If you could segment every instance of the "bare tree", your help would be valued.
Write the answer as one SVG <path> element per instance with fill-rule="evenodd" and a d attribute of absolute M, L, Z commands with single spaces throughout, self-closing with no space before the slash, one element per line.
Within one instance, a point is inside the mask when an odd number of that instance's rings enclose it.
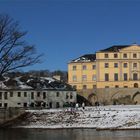
<path fill-rule="evenodd" d="M 40 62 L 40 59 L 41 55 L 37 55 L 36 53 L 35 46 L 31 45 L 27 45 L 29 44 L 24 40 L 24 36 L 28 33 L 20 30 L 18 22 L 15 22 L 12 18 L 7 15 L 0 15 L 0 76 L 1 76 L 5 73 L 15 70 L 19 68 L 24 67 L 35 64 Z"/>

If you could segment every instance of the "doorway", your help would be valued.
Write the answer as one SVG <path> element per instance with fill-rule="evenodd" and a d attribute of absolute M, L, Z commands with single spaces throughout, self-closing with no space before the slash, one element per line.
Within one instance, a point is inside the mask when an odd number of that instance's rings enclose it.
<path fill-rule="evenodd" d="M 134 83 L 134 88 L 138 88 L 138 83 Z"/>

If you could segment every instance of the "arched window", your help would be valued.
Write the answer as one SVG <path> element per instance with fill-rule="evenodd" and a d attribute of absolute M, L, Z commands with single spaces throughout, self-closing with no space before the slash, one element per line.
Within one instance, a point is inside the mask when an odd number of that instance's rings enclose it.
<path fill-rule="evenodd" d="M 138 83 L 134 83 L 134 88 L 138 88 Z"/>

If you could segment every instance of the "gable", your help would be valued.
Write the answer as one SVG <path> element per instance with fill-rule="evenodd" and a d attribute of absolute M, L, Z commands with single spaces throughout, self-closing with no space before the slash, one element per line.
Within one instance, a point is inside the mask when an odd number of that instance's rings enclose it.
<path fill-rule="evenodd" d="M 138 45 L 133 45 L 129 46 L 125 48 L 120 49 L 120 51 L 140 51 L 140 46 Z"/>

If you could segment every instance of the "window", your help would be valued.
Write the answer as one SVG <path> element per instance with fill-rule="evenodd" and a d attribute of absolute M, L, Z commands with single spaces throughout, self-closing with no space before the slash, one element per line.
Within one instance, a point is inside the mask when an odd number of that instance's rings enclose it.
<path fill-rule="evenodd" d="M 83 70 L 86 70 L 87 69 L 86 65 L 83 65 Z"/>
<path fill-rule="evenodd" d="M 93 65 L 92 68 L 94 71 L 96 69 L 96 65 Z"/>
<path fill-rule="evenodd" d="M 21 97 L 21 92 L 18 92 L 18 97 Z"/>
<path fill-rule="evenodd" d="M 60 106 L 59 102 L 56 102 L 56 108 L 59 108 Z"/>
<path fill-rule="evenodd" d="M 27 92 L 24 92 L 24 97 L 27 97 Z"/>
<path fill-rule="evenodd" d="M 21 103 L 17 103 L 17 105 L 21 105 Z"/>
<path fill-rule="evenodd" d="M 105 75 L 105 81 L 109 81 L 109 74 L 107 72 Z"/>
<path fill-rule="evenodd" d="M 139 74 L 135 73 L 133 75 L 133 80 L 138 80 L 138 75 Z"/>
<path fill-rule="evenodd" d="M 8 107 L 8 103 L 4 103 L 4 107 L 7 108 Z"/>
<path fill-rule="evenodd" d="M 59 92 L 58 93 L 57 91 L 56 96 L 59 97 Z"/>
<path fill-rule="evenodd" d="M 105 86 L 105 88 L 109 88 L 109 86 Z"/>
<path fill-rule="evenodd" d="M 52 108 L 52 102 L 50 102 L 49 105 L 50 108 Z"/>
<path fill-rule="evenodd" d="M 75 66 L 73 66 L 73 71 L 75 71 L 77 67 Z"/>
<path fill-rule="evenodd" d="M 133 63 L 133 68 L 137 68 L 137 63 Z"/>
<path fill-rule="evenodd" d="M 43 92 L 43 99 L 46 99 L 46 92 Z"/>
<path fill-rule="evenodd" d="M 2 92 L 0 92 L 0 99 L 2 99 Z"/>
<path fill-rule="evenodd" d="M 86 81 L 87 80 L 87 76 L 85 75 L 82 76 L 82 81 Z"/>
<path fill-rule="evenodd" d="M 96 85 L 93 85 L 93 89 L 96 89 Z"/>
<path fill-rule="evenodd" d="M 114 54 L 114 58 L 118 58 L 118 54 Z"/>
<path fill-rule="evenodd" d="M 40 92 L 37 92 L 37 97 L 40 97 Z"/>
<path fill-rule="evenodd" d="M 83 85 L 83 89 L 87 89 L 87 85 Z"/>
<path fill-rule="evenodd" d="M 108 54 L 104 54 L 104 57 L 107 58 L 108 58 Z"/>
<path fill-rule="evenodd" d="M 118 81 L 118 73 L 115 73 L 114 76 L 114 81 Z"/>
<path fill-rule="evenodd" d="M 69 97 L 68 92 L 66 95 L 66 99 L 70 98 Z"/>
<path fill-rule="evenodd" d="M 13 97 L 13 92 L 10 92 L 10 97 Z"/>
<path fill-rule="evenodd" d="M 107 63 L 105 63 L 105 68 L 108 68 L 109 66 L 109 64 Z"/>
<path fill-rule="evenodd" d="M 73 96 L 71 92 L 70 95 L 70 99 L 73 99 Z"/>
<path fill-rule="evenodd" d="M 0 107 L 2 107 L 2 103 L 0 103 Z"/>
<path fill-rule="evenodd" d="M 26 107 L 27 107 L 27 103 L 24 103 L 23 106 Z"/>
<path fill-rule="evenodd" d="M 137 54 L 135 52 L 133 55 L 133 58 L 137 58 Z"/>
<path fill-rule="evenodd" d="M 127 54 L 125 52 L 123 55 L 123 58 L 127 58 Z"/>
<path fill-rule="evenodd" d="M 127 81 L 128 77 L 127 78 L 127 73 L 124 73 L 124 81 Z"/>
<path fill-rule="evenodd" d="M 127 68 L 127 63 L 125 63 L 123 64 L 124 68 Z"/>
<path fill-rule="evenodd" d="M 77 81 L 77 76 L 75 75 L 74 74 L 73 79 L 74 82 Z"/>
<path fill-rule="evenodd" d="M 34 92 L 31 92 L 31 99 L 34 99 Z"/>
<path fill-rule="evenodd" d="M 34 107 L 36 105 L 32 102 L 31 101 L 30 107 Z"/>
<path fill-rule="evenodd" d="M 115 85 L 115 88 L 119 88 L 119 85 Z"/>
<path fill-rule="evenodd" d="M 114 68 L 118 68 L 118 63 L 114 63 Z"/>
<path fill-rule="evenodd" d="M 93 75 L 92 78 L 93 81 L 96 81 L 96 75 Z"/>
<path fill-rule="evenodd" d="M 8 93 L 6 91 L 4 94 L 4 99 L 6 99 L 7 101 L 8 97 Z"/>

